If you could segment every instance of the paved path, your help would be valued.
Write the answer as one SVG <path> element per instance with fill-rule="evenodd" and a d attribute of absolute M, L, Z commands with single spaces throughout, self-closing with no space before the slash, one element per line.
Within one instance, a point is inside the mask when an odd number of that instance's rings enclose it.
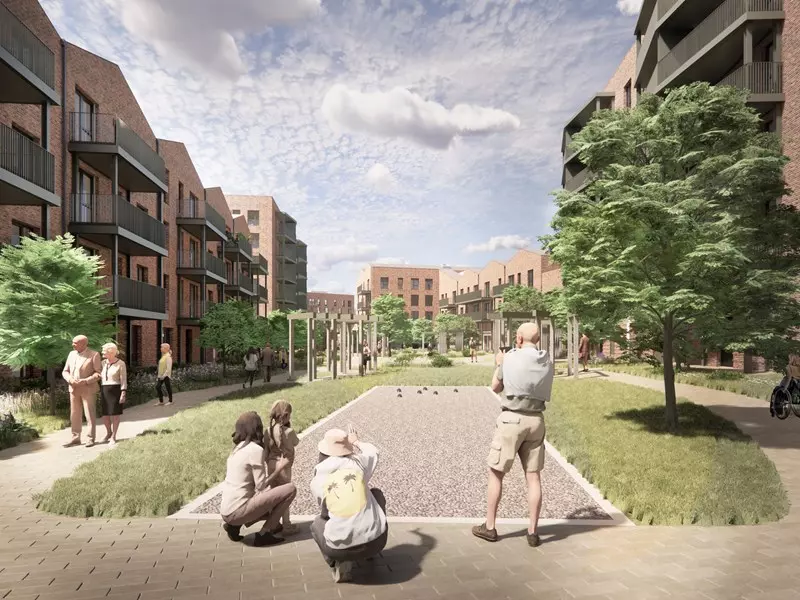
<path fill-rule="evenodd" d="M 398 600 L 420 598 L 479 600 L 571 598 L 638 599 L 658 598 L 775 600 L 800 598 L 800 527 L 792 517 L 778 524 L 755 527 L 630 527 L 592 528 L 561 525 L 543 528 L 544 545 L 530 550 L 517 528 L 500 528 L 507 537 L 493 545 L 472 538 L 465 526 L 393 525 L 385 555 L 358 573 L 358 584 L 335 586 L 306 531 L 293 543 L 267 550 L 231 543 L 221 534 L 218 523 L 205 521 L 69 519 L 35 512 L 30 501 L 31 482 L 47 480 L 52 453 L 24 473 L 12 465 L 26 454 L 0 453 L 0 599 L 79 600 L 142 600 L 180 598 L 303 600 L 348 599 Z M 800 470 L 800 463 L 791 459 L 796 445 L 785 431 L 800 431 L 796 420 L 763 422 L 752 400 L 741 426 L 746 430 L 752 423 L 785 480 L 793 481 Z M 710 390 L 680 390 L 682 397 L 694 393 L 716 397 Z M 788 485 L 794 506 L 800 503 L 796 486 Z M 659 382 L 630 380 L 649 388 Z M 719 406 L 739 407 L 728 399 Z"/>

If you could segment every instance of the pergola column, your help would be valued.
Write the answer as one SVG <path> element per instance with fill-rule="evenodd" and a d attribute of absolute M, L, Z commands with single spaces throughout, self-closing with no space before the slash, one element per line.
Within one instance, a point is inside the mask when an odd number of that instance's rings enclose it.
<path fill-rule="evenodd" d="M 331 322 L 329 330 L 330 348 L 330 353 L 331 359 L 329 363 L 329 368 L 331 371 L 333 379 L 337 379 L 337 342 L 336 327 L 337 323 L 335 320 Z"/>
<path fill-rule="evenodd" d="M 293 381 L 294 377 L 294 326 L 295 320 L 289 320 L 289 339 L 288 346 L 289 344 L 288 355 L 288 379 Z"/>
<path fill-rule="evenodd" d="M 314 382 L 316 356 L 315 347 L 315 321 L 313 315 L 307 319 L 307 342 L 306 346 L 307 352 L 307 373 L 309 382 Z"/>

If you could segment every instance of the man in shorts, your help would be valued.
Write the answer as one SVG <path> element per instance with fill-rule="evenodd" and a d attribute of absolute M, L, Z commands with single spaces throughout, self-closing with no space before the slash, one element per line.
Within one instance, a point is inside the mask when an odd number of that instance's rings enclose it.
<path fill-rule="evenodd" d="M 528 545 L 535 548 L 541 544 L 538 532 L 538 522 L 542 504 L 542 492 L 540 475 L 545 459 L 545 424 L 543 414 L 546 402 L 550 400 L 554 375 L 554 365 L 547 351 L 536 348 L 540 337 L 537 325 L 533 323 L 523 323 L 516 332 L 516 348 L 504 354 L 499 352 L 495 358 L 497 366 L 492 383 L 492 388 L 495 393 L 505 392 L 501 400 L 502 413 L 498 416 L 487 462 L 489 468 L 488 497 L 486 522 L 471 529 L 474 536 L 490 542 L 496 542 L 498 538 L 495 523 L 499 504 L 501 499 L 504 476 L 511 470 L 515 457 L 519 456 L 526 477 L 530 518 L 527 536 Z"/>

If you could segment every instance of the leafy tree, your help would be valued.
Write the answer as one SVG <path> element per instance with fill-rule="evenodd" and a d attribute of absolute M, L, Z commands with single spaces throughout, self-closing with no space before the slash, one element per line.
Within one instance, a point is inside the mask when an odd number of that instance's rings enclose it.
<path fill-rule="evenodd" d="M 510 285 L 503 290 L 503 298 L 498 308 L 499 312 L 547 312 L 548 308 L 545 295 L 535 288 L 521 285 Z"/>
<path fill-rule="evenodd" d="M 437 336 L 442 333 L 447 333 L 448 347 L 453 335 L 459 332 L 463 332 L 465 340 L 478 336 L 478 330 L 475 320 L 466 315 L 460 315 L 446 313 L 437 315 L 434 325 L 434 332 Z"/>
<path fill-rule="evenodd" d="M 800 215 L 795 208 L 777 203 L 787 192 L 782 173 L 787 161 L 775 136 L 762 133 L 758 114 L 746 105 L 746 93 L 727 87 L 714 88 L 702 82 L 674 90 L 665 99 L 646 94 L 634 110 L 600 111 L 574 139 L 574 146 L 596 179 L 583 193 L 559 192 L 556 199 L 558 211 L 552 224 L 555 233 L 543 240 L 562 269 L 565 305 L 582 318 L 617 323 L 630 315 L 642 340 L 647 339 L 663 354 L 667 426 L 674 431 L 678 423 L 673 364 L 676 349 L 691 339 L 723 341 L 729 349 L 749 349 L 783 365 L 788 353 L 799 346 L 794 337 L 800 318 L 800 304 L 797 299 L 800 249 Z"/>
<path fill-rule="evenodd" d="M 116 333 L 114 322 L 115 312 L 108 299 L 107 292 L 98 285 L 101 262 L 98 257 L 89 256 L 83 249 L 75 246 L 73 237 L 69 234 L 49 241 L 38 237 L 22 238 L 19 247 L 7 246 L 0 251 L 0 363 L 17 369 L 29 365 L 48 370 L 51 414 L 55 414 L 55 368 L 62 365 L 71 348 L 71 340 L 78 335 L 86 335 L 95 348 L 112 339 Z"/>
<path fill-rule="evenodd" d="M 411 327 L 412 341 L 420 341 L 420 343 L 424 344 L 426 340 L 428 341 L 432 340 L 434 327 L 432 321 L 427 319 L 416 319 L 411 321 Z"/>
<path fill-rule="evenodd" d="M 201 320 L 201 332 L 199 342 L 202 348 L 215 348 L 221 352 L 223 361 L 223 376 L 225 372 L 226 360 L 232 356 L 245 353 L 250 347 L 257 347 L 261 345 L 261 336 L 264 330 L 264 325 L 257 320 L 253 307 L 250 303 L 242 301 L 228 301 L 213 305 Z"/>
<path fill-rule="evenodd" d="M 266 332 L 263 346 L 268 340 L 273 348 L 289 348 L 289 322 L 288 315 L 291 313 L 280 310 L 274 310 L 266 318 L 262 318 L 266 323 Z M 308 326 L 306 320 L 297 320 L 294 324 L 294 349 L 307 348 L 308 332 Z M 319 322 L 315 335 L 317 348 L 323 347 L 325 339 L 325 331 Z M 307 312 L 302 310 L 298 310 L 290 312 Z"/>
<path fill-rule="evenodd" d="M 405 311 L 405 303 L 404 299 L 389 294 L 385 294 L 373 300 L 371 306 L 372 314 L 379 317 L 378 330 L 379 336 L 385 336 L 390 342 L 403 342 L 409 339 L 411 333 L 410 322 L 407 314 Z"/>

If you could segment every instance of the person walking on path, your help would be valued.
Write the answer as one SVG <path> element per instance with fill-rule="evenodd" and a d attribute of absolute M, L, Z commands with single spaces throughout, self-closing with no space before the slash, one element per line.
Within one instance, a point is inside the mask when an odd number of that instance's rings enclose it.
<path fill-rule="evenodd" d="M 475 339 L 471 337 L 469 346 L 470 350 L 471 363 L 473 363 L 477 362 L 477 344 Z"/>
<path fill-rule="evenodd" d="M 363 377 L 366 373 L 370 362 L 371 352 L 367 341 L 364 341 L 361 353 L 361 374 Z"/>
<path fill-rule="evenodd" d="M 543 413 L 546 403 L 550 400 L 554 376 L 554 365 L 547 351 L 538 349 L 536 345 L 541 337 L 536 323 L 524 323 L 518 328 L 516 336 L 516 348 L 504 354 L 498 353 L 495 359 L 497 367 L 493 377 L 492 390 L 496 393 L 504 392 L 501 402 L 501 413 L 498 417 L 487 461 L 489 467 L 488 496 L 486 522 L 472 528 L 473 535 L 489 542 L 496 542 L 498 538 L 495 526 L 497 513 L 502 494 L 504 476 L 511 470 L 515 457 L 519 456 L 526 477 L 530 518 L 526 541 L 532 547 L 539 546 L 538 523 L 542 505 L 542 494 L 540 473 L 544 466 L 545 456 L 545 425 Z"/>
<path fill-rule="evenodd" d="M 588 372 L 588 364 L 590 357 L 590 340 L 586 333 L 583 333 L 579 343 L 579 355 L 584 367 L 583 370 L 584 372 Z"/>
<path fill-rule="evenodd" d="M 120 420 L 126 400 L 127 382 L 127 370 L 126 365 L 118 356 L 118 347 L 113 343 L 107 343 L 102 348 L 104 359 L 102 363 L 101 377 L 100 381 L 104 423 L 106 427 L 107 433 L 103 443 L 108 443 L 112 446 L 116 445 Z"/>
<path fill-rule="evenodd" d="M 378 450 L 374 445 L 359 441 L 356 430 L 350 425 L 348 433 L 337 429 L 328 430 L 319 445 L 320 461 L 315 468 L 311 484 L 311 490 L 321 509 L 320 515 L 316 517 L 311 526 L 311 533 L 332 573 L 334 583 L 350 581 L 353 562 L 377 556 L 385 547 L 388 539 L 388 525 L 386 515 L 386 500 L 381 490 L 368 486 L 378 463 Z"/>
<path fill-rule="evenodd" d="M 258 363 L 259 357 L 257 351 L 251 347 L 248 350 L 244 358 L 244 362 L 247 378 L 243 385 L 243 389 L 246 388 L 248 383 L 252 389 L 255 376 L 258 369 Z"/>
<path fill-rule="evenodd" d="M 70 417 L 72 436 L 72 440 L 63 447 L 71 447 L 81 445 L 82 419 L 82 410 L 85 415 L 89 429 L 87 447 L 95 446 L 96 424 L 96 397 L 99 390 L 98 382 L 101 377 L 101 359 L 99 354 L 88 347 L 88 338 L 82 334 L 73 338 L 72 345 L 73 349 L 68 356 L 62 375 L 69 387 L 70 403 Z"/>
<path fill-rule="evenodd" d="M 160 347 L 162 355 L 158 364 L 158 371 L 156 389 L 158 397 L 157 405 L 163 406 L 164 400 L 163 390 L 165 387 L 168 395 L 168 405 L 173 404 L 173 394 L 171 381 L 173 362 L 170 345 L 164 342 Z"/>
<path fill-rule="evenodd" d="M 275 359 L 275 354 L 272 348 L 270 343 L 267 344 L 263 352 L 262 361 L 262 365 L 264 372 L 264 382 L 271 382 L 272 369 L 274 365 Z"/>
<path fill-rule="evenodd" d="M 237 542 L 243 539 L 240 532 L 242 526 L 249 527 L 258 522 L 264 521 L 261 531 L 255 535 L 254 546 L 269 546 L 285 541 L 271 533 L 276 527 L 296 496 L 297 491 L 294 483 L 276 484 L 290 461 L 284 458 L 279 458 L 271 475 L 267 475 L 267 469 L 263 423 L 257 412 L 245 412 L 237 419 L 232 437 L 234 448 L 227 460 L 227 469 L 222 494 L 220 512 L 223 522 L 223 528 L 231 541 Z"/>

